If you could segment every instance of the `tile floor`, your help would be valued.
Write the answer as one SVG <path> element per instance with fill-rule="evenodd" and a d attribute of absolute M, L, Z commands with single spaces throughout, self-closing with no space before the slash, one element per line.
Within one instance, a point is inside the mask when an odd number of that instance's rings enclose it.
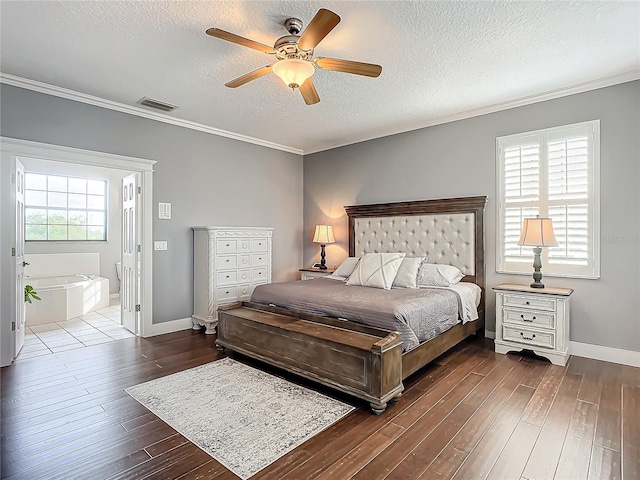
<path fill-rule="evenodd" d="M 120 306 L 117 300 L 109 306 L 67 321 L 27 327 L 25 334 L 25 343 L 16 361 L 94 345 L 102 343 L 112 342 L 121 339 L 135 336 L 120 324 Z"/>

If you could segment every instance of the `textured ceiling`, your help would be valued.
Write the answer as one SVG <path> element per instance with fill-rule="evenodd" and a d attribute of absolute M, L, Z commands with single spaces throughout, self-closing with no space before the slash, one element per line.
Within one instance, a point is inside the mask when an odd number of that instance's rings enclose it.
<path fill-rule="evenodd" d="M 426 125 L 451 116 L 639 70 L 640 66 L 640 2 L 585 2 L 331 1 L 172 1 L 1 1 L 1 72 L 129 105 L 146 96 L 180 106 L 170 116 L 309 152 Z M 320 7 L 335 11 L 343 19 L 315 50 L 315 55 L 382 64 L 382 76 L 375 78 L 318 70 L 313 78 L 322 102 L 312 106 L 305 105 L 299 93 L 290 90 L 272 74 L 235 89 L 226 88 L 223 83 L 274 61 L 272 56 L 204 35 L 207 28 L 214 26 L 269 45 L 287 32 L 281 24 L 292 15 L 308 23 Z"/>

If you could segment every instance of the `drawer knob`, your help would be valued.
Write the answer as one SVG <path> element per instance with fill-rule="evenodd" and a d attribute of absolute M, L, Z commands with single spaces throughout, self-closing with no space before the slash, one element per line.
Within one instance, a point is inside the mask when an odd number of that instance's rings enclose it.
<path fill-rule="evenodd" d="M 225 245 L 228 247 L 231 245 L 228 243 Z"/>
<path fill-rule="evenodd" d="M 525 340 L 532 340 L 537 336 L 534 334 L 533 333 L 531 337 L 529 337 L 525 336 L 523 332 L 520 332 L 520 334 L 523 338 Z"/>
<path fill-rule="evenodd" d="M 261 272 L 257 273 L 260 275 L 263 273 Z"/>
<path fill-rule="evenodd" d="M 528 301 L 526 301 L 526 305 L 530 305 L 530 302 Z"/>
<path fill-rule="evenodd" d="M 226 294 L 229 294 L 231 292 L 227 291 L 226 290 Z"/>
<path fill-rule="evenodd" d="M 229 278 L 229 275 L 226 275 L 226 278 Z"/>

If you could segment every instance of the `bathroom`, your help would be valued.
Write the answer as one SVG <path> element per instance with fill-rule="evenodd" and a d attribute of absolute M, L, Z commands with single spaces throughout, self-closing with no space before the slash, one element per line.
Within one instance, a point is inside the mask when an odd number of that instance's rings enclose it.
<path fill-rule="evenodd" d="M 23 359 L 114 341 L 135 336 L 120 324 L 119 263 L 121 256 L 121 180 L 131 172 L 123 170 L 29 158 L 21 158 L 25 171 L 25 285 L 31 286 L 39 298 L 26 303 L 26 320 L 25 343 L 17 359 Z"/>

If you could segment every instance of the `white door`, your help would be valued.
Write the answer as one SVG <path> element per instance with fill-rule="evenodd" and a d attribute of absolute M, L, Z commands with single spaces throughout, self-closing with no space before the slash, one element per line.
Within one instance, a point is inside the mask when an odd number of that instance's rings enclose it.
<path fill-rule="evenodd" d="M 25 233 L 24 202 L 24 165 L 16 158 L 15 186 L 16 194 L 16 209 L 15 248 L 16 276 L 15 280 L 16 284 L 15 313 L 16 311 L 15 324 L 15 343 L 14 358 L 16 358 L 24 344 L 25 336 L 25 311 L 24 288 L 24 237 Z"/>
<path fill-rule="evenodd" d="M 138 334 L 139 330 L 138 320 L 140 308 L 139 301 L 139 260 L 140 248 L 137 221 L 139 206 L 139 197 L 140 173 L 135 173 L 123 178 L 122 189 L 122 248 L 121 271 L 121 322 L 123 326 L 132 332 Z"/>

